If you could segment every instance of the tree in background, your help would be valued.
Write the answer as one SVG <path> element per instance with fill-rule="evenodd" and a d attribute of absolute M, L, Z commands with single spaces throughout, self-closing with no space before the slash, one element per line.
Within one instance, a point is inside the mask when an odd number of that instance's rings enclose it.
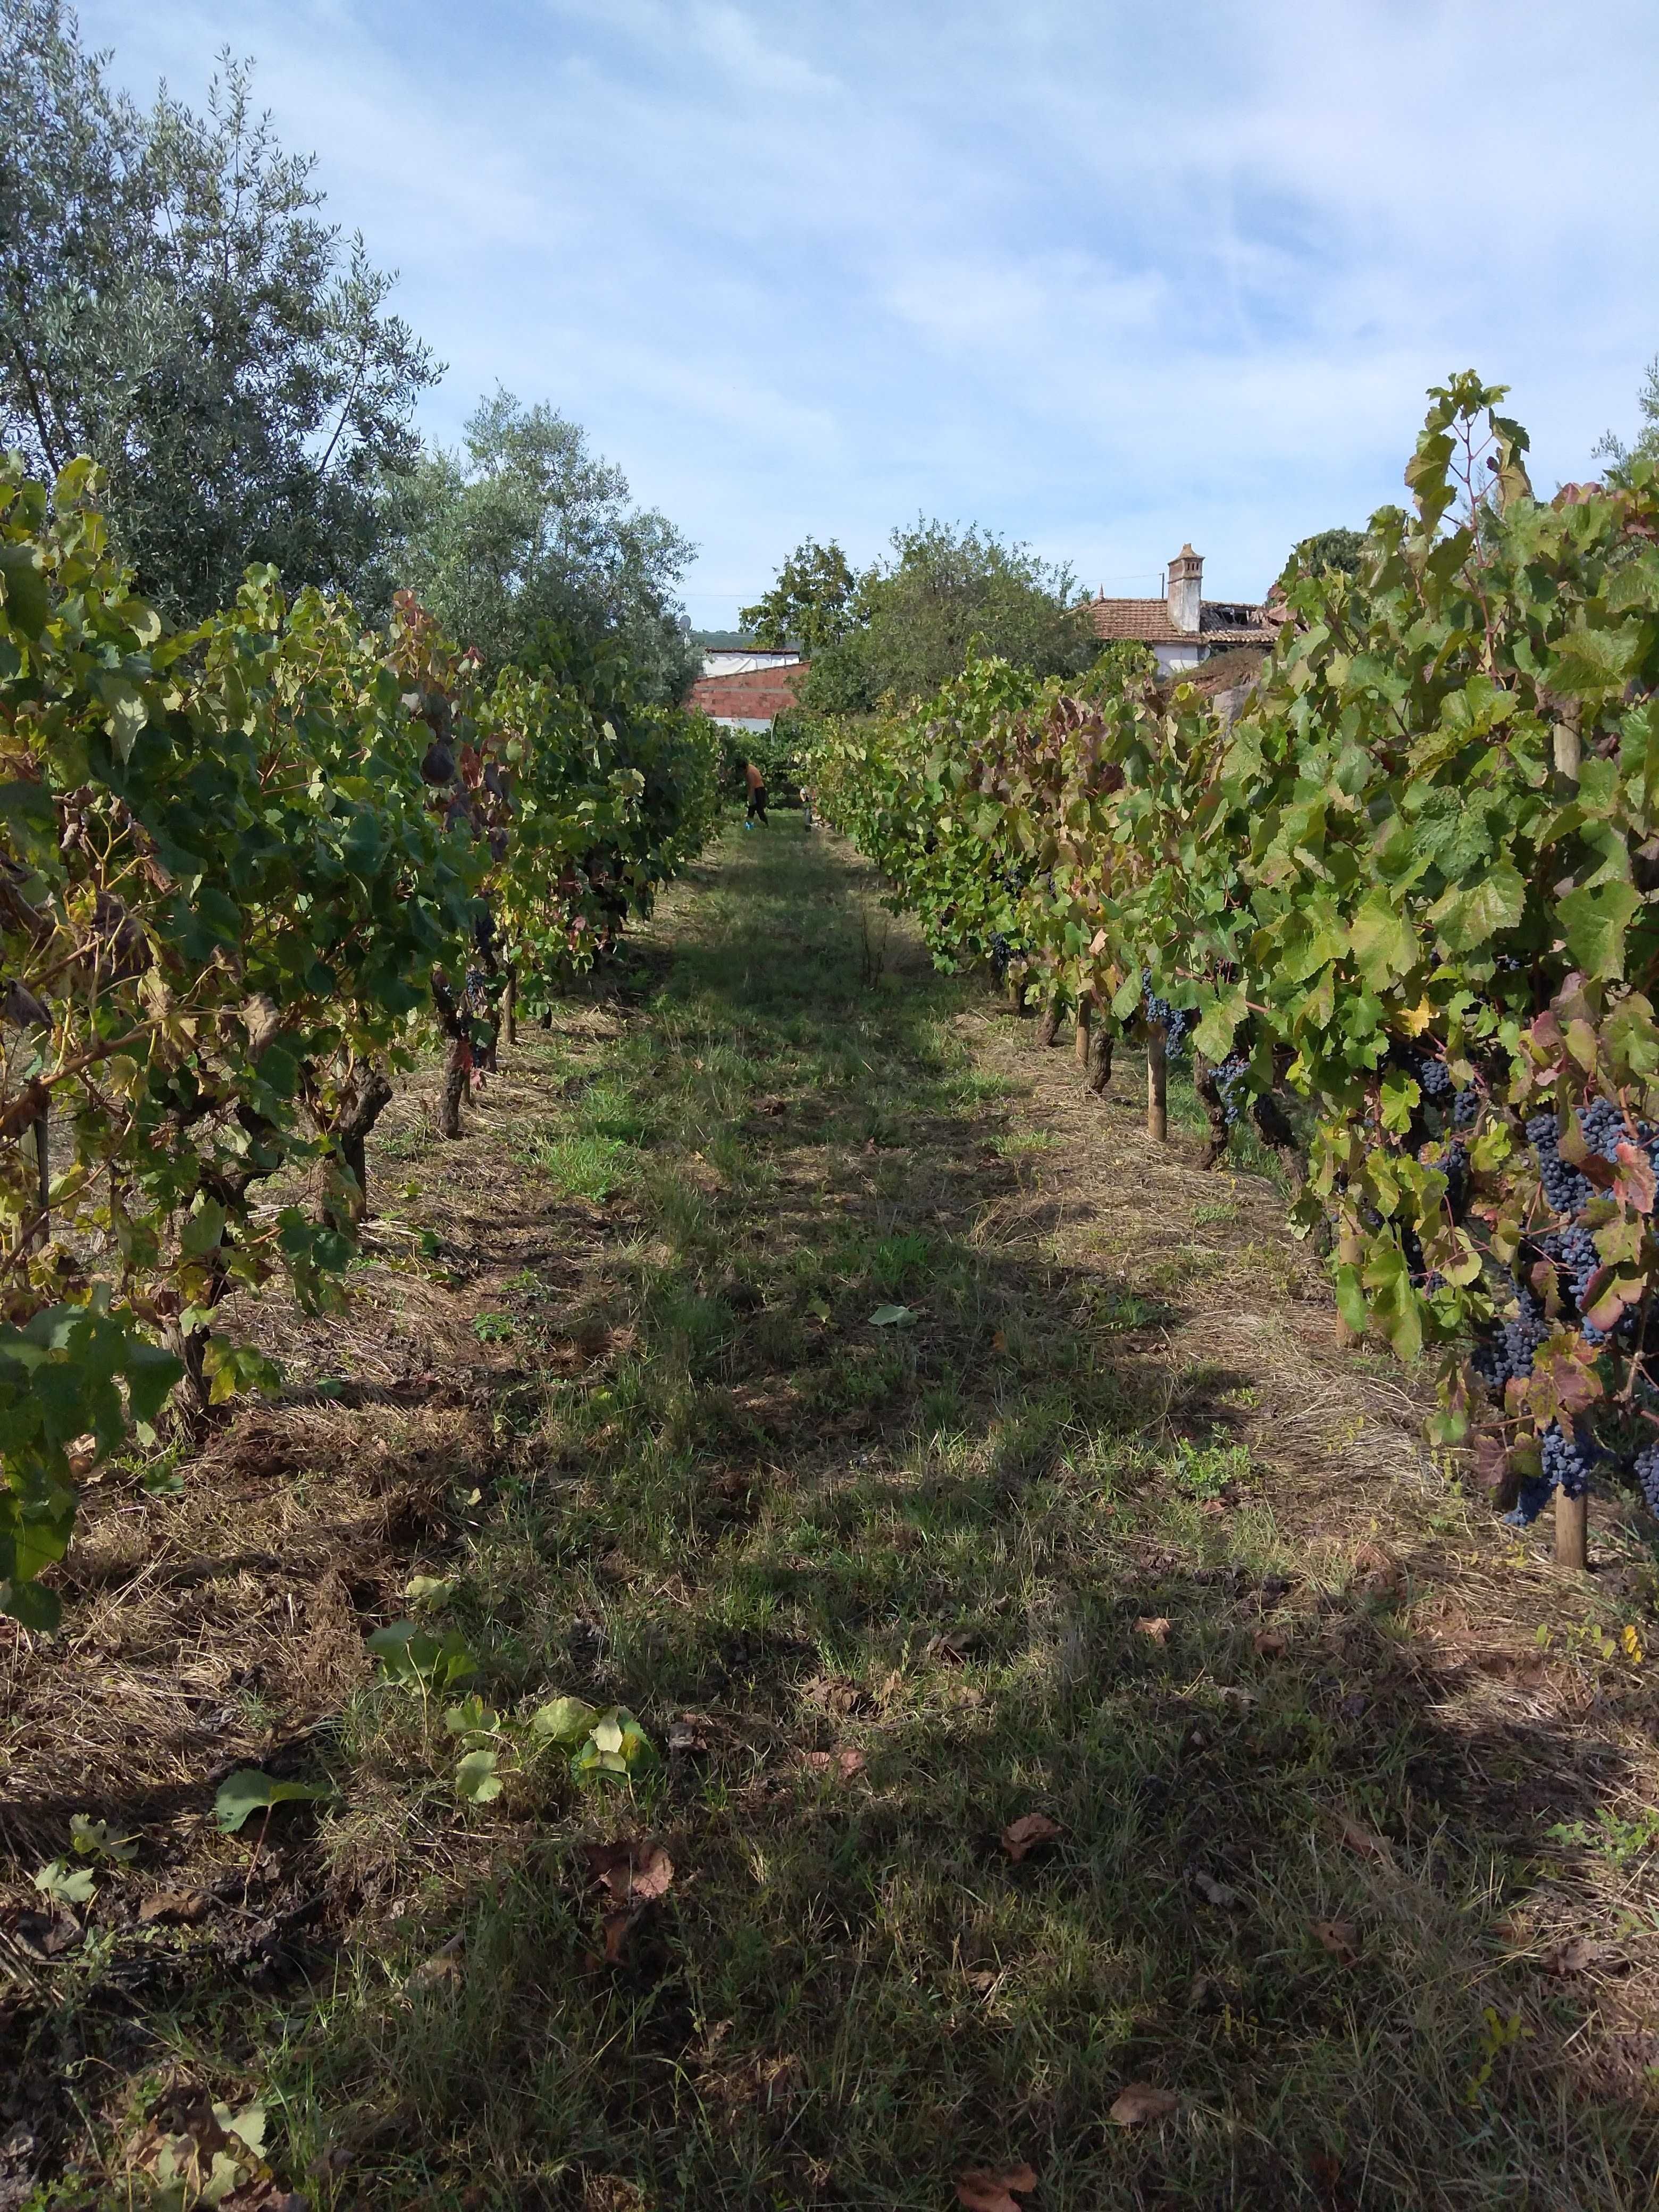
<path fill-rule="evenodd" d="M 1358 574 L 1364 541 L 1364 532 L 1340 526 L 1318 532 L 1298 542 L 1293 549 L 1284 572 L 1286 579 L 1292 575 L 1339 572 L 1352 575 Z"/>
<path fill-rule="evenodd" d="M 479 650 L 487 663 L 548 670 L 597 697 L 665 702 L 683 697 L 702 665 L 675 593 L 695 548 L 659 513 L 632 507 L 623 473 L 592 453 L 581 428 L 544 404 L 526 407 L 501 390 L 482 403 L 466 424 L 463 452 L 429 451 L 392 488 L 392 568 L 452 635 Z"/>
<path fill-rule="evenodd" d="M 753 605 L 739 609 L 739 618 L 758 645 L 775 649 L 798 646 L 811 656 L 842 640 L 852 623 L 857 581 L 842 548 L 834 539 L 823 545 L 809 536 L 785 562 L 772 589 Z"/>
<path fill-rule="evenodd" d="M 1659 356 L 1649 363 L 1637 400 L 1642 423 L 1633 443 L 1627 446 L 1611 430 L 1607 431 L 1593 449 L 1594 456 L 1611 462 L 1609 476 L 1616 476 L 1636 459 L 1659 460 Z"/>
<path fill-rule="evenodd" d="M 193 617 L 230 600 L 249 562 L 275 562 L 290 586 L 312 582 L 383 605 L 392 581 L 379 562 L 383 486 L 418 450 L 410 422 L 416 398 L 440 373 L 428 349 L 386 306 L 393 280 L 319 218 L 313 160 L 285 155 L 250 101 L 250 70 L 225 56 L 204 118 L 162 93 L 148 114 L 106 86 L 103 57 L 83 48 L 76 16 L 58 0 L 0 0 L 0 439 L 49 476 L 84 452 L 106 468 L 107 508 L 121 552 L 136 567 L 139 588 L 175 617 Z"/>
<path fill-rule="evenodd" d="M 844 635 L 814 656 L 801 694 L 803 706 L 819 712 L 867 713 L 885 693 L 904 699 L 927 696 L 964 667 L 971 647 L 1001 657 L 1040 677 L 1079 673 L 1091 665 L 1098 645 L 1069 570 L 1045 563 L 1022 544 L 1009 544 L 974 525 L 959 530 L 938 521 L 919 521 L 913 529 L 893 532 L 891 557 L 858 580 Z"/>

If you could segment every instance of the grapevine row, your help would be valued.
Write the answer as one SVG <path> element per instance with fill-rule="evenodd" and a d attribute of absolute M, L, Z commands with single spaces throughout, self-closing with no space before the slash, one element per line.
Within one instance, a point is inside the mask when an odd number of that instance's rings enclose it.
<path fill-rule="evenodd" d="M 1438 1363 L 1437 1441 L 1468 1446 L 1502 1507 L 1525 1520 L 1556 1492 L 1558 1543 L 1582 1557 L 1582 1498 L 1594 1480 L 1634 1481 L 1659 1509 L 1654 1199 L 1659 1160 L 1659 477 L 1636 460 L 1613 483 L 1534 496 L 1521 426 L 1498 412 L 1504 392 L 1466 374 L 1437 389 L 1406 476 L 1413 504 L 1372 517 L 1359 574 L 1289 579 L 1286 620 L 1260 681 L 1237 714 L 1117 666 L 1081 684 L 1036 684 L 1001 662 L 979 661 L 925 706 L 822 728 L 810 770 L 821 805 L 882 869 L 943 963 L 994 959 L 1054 1025 L 1066 1006 L 1094 1028 L 1097 1082 L 1114 1032 L 1139 1035 L 1153 1066 L 1188 1024 L 1217 1158 L 1242 1110 L 1304 1171 L 1291 1220 L 1332 1237 L 1338 1310 L 1346 1331 Z"/>
<path fill-rule="evenodd" d="M 366 1203 L 364 1140 L 434 1027 L 447 1043 L 444 1127 L 456 1134 L 470 1067 L 493 1058 L 498 1029 L 589 962 L 701 843 L 717 811 L 717 750 L 702 719 L 655 708 L 599 725 L 579 693 L 510 667 L 490 679 L 405 595 L 386 634 L 369 631 L 348 604 L 307 591 L 289 600 L 273 571 L 251 571 L 234 605 L 190 630 L 169 630 L 110 556 L 90 464 L 75 463 L 50 489 L 0 461 L 0 1610 L 47 1625 L 56 1608 L 35 1577 L 67 1547 L 81 1480 L 99 1458 L 152 1429 L 176 1390 L 198 1408 L 272 1380 L 269 1364 L 219 1326 L 226 1296 L 281 1279 L 309 1310 L 333 1297 Z M 310 1202 L 259 1203 L 274 1177 Z"/>

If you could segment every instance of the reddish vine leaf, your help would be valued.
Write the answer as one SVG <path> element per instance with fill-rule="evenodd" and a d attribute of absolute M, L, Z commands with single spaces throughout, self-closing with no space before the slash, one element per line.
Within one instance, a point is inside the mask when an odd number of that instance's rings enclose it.
<path fill-rule="evenodd" d="M 1060 1824 L 1042 1813 L 1032 1813 L 1019 1817 L 1005 1827 L 1001 1834 L 1001 1845 L 1013 1863 L 1020 1863 L 1032 1850 L 1056 1840 L 1064 1832 Z"/>
<path fill-rule="evenodd" d="M 1036 2188 L 1036 2174 L 1029 2164 L 1023 2163 L 1000 2174 L 989 2169 L 969 2169 L 957 2176 L 955 2185 L 957 2202 L 969 2212 L 1024 2212 L 1013 2191 L 1024 2195 Z"/>

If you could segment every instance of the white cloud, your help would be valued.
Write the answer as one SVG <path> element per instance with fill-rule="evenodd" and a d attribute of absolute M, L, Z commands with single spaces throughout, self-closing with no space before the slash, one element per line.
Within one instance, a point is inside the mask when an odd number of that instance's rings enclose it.
<path fill-rule="evenodd" d="M 1085 0 L 952 0 L 948 9 L 866 0 L 246 0 L 234 14 L 201 1 L 89 0 L 84 19 L 135 85 L 166 72 L 194 97 L 222 40 L 253 53 L 285 143 L 317 148 L 332 210 L 403 274 L 403 309 L 453 366 L 429 420 L 447 434 L 495 379 L 564 407 L 702 544 L 708 619 L 751 592 L 808 528 L 866 556 L 917 508 L 993 524 L 1099 575 L 1149 574 L 1188 536 L 1206 551 L 1218 593 L 1260 589 L 1294 537 L 1395 496 L 1427 381 L 1465 364 L 1512 382 L 1546 481 L 1583 473 L 1601 428 L 1631 418 L 1640 367 L 1659 344 L 1659 158 L 1650 0 L 1604 0 L 1591 18 L 1544 0 L 1329 0 L 1300 10 L 1206 0 L 1168 11 Z"/>

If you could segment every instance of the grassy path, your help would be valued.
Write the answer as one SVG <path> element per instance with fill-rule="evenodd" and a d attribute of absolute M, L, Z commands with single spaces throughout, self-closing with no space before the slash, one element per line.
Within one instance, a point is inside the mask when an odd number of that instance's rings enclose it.
<path fill-rule="evenodd" d="M 1103 1106 L 971 980 L 935 977 L 847 850 L 781 817 L 767 835 L 730 835 L 630 953 L 623 987 L 528 1036 L 453 1146 L 439 1144 L 418 1091 L 390 1115 L 371 1163 L 383 1210 L 342 1322 L 270 1321 L 294 1380 L 283 1405 L 243 1416 L 173 1496 L 112 1477 L 70 1576 L 68 1632 L 51 1646 L 0 1626 L 0 1926 L 21 1936 L 25 1972 L 0 2001 L 0 2207 L 138 2203 L 161 2136 L 211 2139 L 210 2100 L 263 2100 L 275 2170 L 313 2207 L 945 2207 L 964 2168 L 1036 2169 L 1030 2207 L 1630 2208 L 1653 2201 L 1655 1708 L 1640 1654 L 1652 1586 L 1615 1530 L 1595 1589 L 1569 1589 L 1428 1467 L 1398 1371 L 1335 1353 L 1327 1294 L 1259 1177 L 1198 1173 L 1190 1141 L 1152 1157 L 1136 1132 L 1132 1068 Z M 563 1754 L 498 1730 L 500 1796 L 459 1803 L 446 1705 L 466 1691 L 508 1717 L 562 1694 L 630 1710 L 662 1756 L 627 1784 L 578 1785 Z M 409 1610 L 411 1576 L 434 1577 L 423 1616 L 465 1641 L 480 1671 L 447 1698 L 375 1678 L 363 1633 Z M 28 1884 L 81 1809 L 140 1839 L 82 1911 L 53 1917 Z M 340 1797 L 224 1838 L 208 1818 L 216 1779 L 253 1759 L 275 1773 L 333 1777 Z M 1114 2101 L 1137 2082 L 1170 2093 L 1168 2114 L 1120 2125 Z M 618 1911 L 623 1843 L 652 1897 Z"/>

